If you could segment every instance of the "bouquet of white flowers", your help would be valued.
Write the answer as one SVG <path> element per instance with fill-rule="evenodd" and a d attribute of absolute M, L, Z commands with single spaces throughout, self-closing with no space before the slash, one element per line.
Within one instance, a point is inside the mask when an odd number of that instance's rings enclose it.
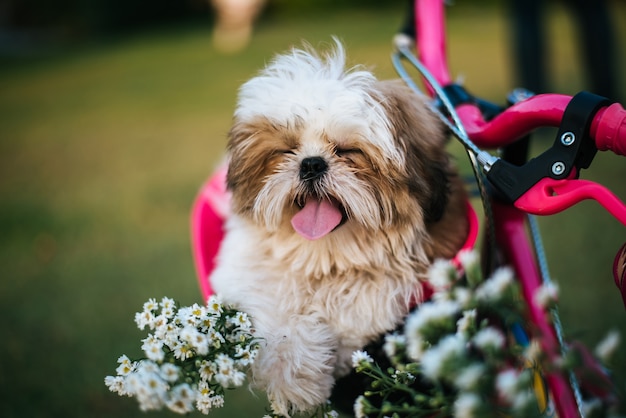
<path fill-rule="evenodd" d="M 355 401 L 354 410 L 356 418 L 373 417 L 523 417 L 554 416 L 542 375 L 543 371 L 583 372 L 611 396 L 611 387 L 601 387 L 609 381 L 602 370 L 594 369 L 593 362 L 584 361 L 592 355 L 580 345 L 572 345 L 556 364 L 549 364 L 537 340 L 526 340 L 520 325 L 524 323 L 525 305 L 521 302 L 519 289 L 512 270 L 506 267 L 498 269 L 488 279 L 483 277 L 476 252 L 462 253 L 461 261 L 466 275 L 461 279 L 457 269 L 449 261 L 437 260 L 429 271 L 429 281 L 434 290 L 433 298 L 418 307 L 407 319 L 403 332 L 386 336 L 383 348 L 388 359 L 377 363 L 367 352 L 361 351 L 353 353 L 353 364 L 357 372 L 368 377 L 369 389 Z M 549 311 L 558 297 L 558 287 L 547 283 L 535 295 L 536 302 Z M 605 361 L 616 348 L 620 337 L 613 331 L 596 349 L 596 358 Z M 586 416 L 606 416 L 608 406 L 597 398 L 587 398 L 582 406 Z M 391 367 L 380 366 L 386 361 Z"/>
<path fill-rule="evenodd" d="M 141 330 L 148 328 L 151 332 L 143 341 L 142 349 L 146 358 L 134 361 L 123 355 L 118 359 L 117 375 L 105 377 L 105 383 L 111 391 L 137 399 L 141 411 L 156 410 L 166 407 L 177 413 L 186 414 L 196 409 L 206 415 L 213 409 L 224 406 L 224 389 L 241 386 L 246 378 L 245 371 L 253 362 L 258 350 L 250 320 L 247 314 L 223 305 L 217 297 L 211 297 L 206 306 L 196 305 L 178 308 L 172 299 L 164 298 L 159 302 L 152 298 L 144 304 L 143 311 L 136 314 L 135 321 Z"/>
<path fill-rule="evenodd" d="M 598 388 L 609 381 L 583 346 L 571 345 L 556 364 L 548 362 L 537 340 L 527 340 L 518 332 L 525 320 L 525 310 L 512 270 L 505 267 L 497 270 L 488 278 L 483 278 L 476 253 L 462 253 L 464 276 L 448 261 L 437 260 L 429 271 L 429 282 L 434 291 L 432 298 L 419 306 L 407 319 L 402 333 L 390 334 L 384 338 L 383 355 L 375 360 L 365 351 L 356 351 L 351 358 L 357 373 L 366 377 L 368 387 L 354 404 L 355 417 L 521 417 L 554 415 L 542 376 L 543 371 L 585 372 Z M 118 359 L 117 376 L 107 376 L 104 381 L 111 391 L 137 399 L 140 409 L 145 411 L 165 408 L 183 414 L 197 410 L 204 414 L 224 405 L 225 389 L 242 385 L 259 349 L 248 314 L 222 304 L 217 296 L 212 296 L 206 306 L 195 305 L 178 308 L 172 299 L 148 300 L 135 318 L 138 328 L 151 331 L 141 345 L 146 358 L 134 361 L 123 355 Z M 613 331 L 596 349 L 595 357 L 605 362 L 618 346 L 619 335 Z M 555 285 L 544 285 L 534 297 L 537 302 L 549 311 L 559 294 Z M 605 416 L 608 409 L 604 399 L 588 398 L 582 406 L 593 416 Z M 312 417 L 335 418 L 339 415 L 328 402 L 313 413 Z M 604 392 L 612 395 L 610 381 Z M 262 418 L 279 418 L 275 415 L 266 415 Z"/>

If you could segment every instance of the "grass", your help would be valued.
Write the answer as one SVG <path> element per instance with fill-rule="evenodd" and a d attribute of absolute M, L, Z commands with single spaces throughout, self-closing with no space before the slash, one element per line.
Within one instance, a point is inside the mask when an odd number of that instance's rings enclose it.
<path fill-rule="evenodd" d="M 60 51 L 53 56 L 9 61 L 0 72 L 0 266 L 0 320 L 3 338 L 0 348 L 0 417 L 132 417 L 140 415 L 133 401 L 113 396 L 103 385 L 103 376 L 112 373 L 119 354 L 138 355 L 140 334 L 131 321 L 134 314 L 149 297 L 171 296 L 186 305 L 200 300 L 189 248 L 188 218 L 190 206 L 198 188 L 222 156 L 238 86 L 256 72 L 275 53 L 305 39 L 315 46 L 336 34 L 346 42 L 352 62 L 369 64 L 382 79 L 395 76 L 388 58 L 390 38 L 400 21 L 401 11 L 392 7 L 385 10 L 329 13 L 325 16 L 274 18 L 261 22 L 251 46 L 242 55 L 222 56 L 212 49 L 209 27 L 171 29 L 84 48 Z M 626 333 L 623 308 L 611 281 L 610 270 L 613 254 L 624 239 L 624 229 L 591 203 L 542 221 L 555 278 L 562 286 L 563 301 L 562 314 L 568 334 L 593 345 L 610 327 Z M 497 100 L 510 88 L 505 26 L 500 10 L 465 7 L 451 10 L 449 24 L 452 73 L 463 72 L 471 90 Z M 622 160 L 602 155 L 593 175 L 625 198 L 626 166 Z M 264 415 L 263 399 L 255 400 L 244 390 L 238 390 L 227 402 L 230 406 L 211 415 L 221 417 Z M 583 88 L 576 66 L 556 66 L 558 90 L 569 92 Z M 571 30 L 560 12 L 553 18 L 560 44 L 569 46 Z M 615 362 L 616 382 L 626 388 L 626 352 L 620 351 Z M 575 60 L 575 48 L 563 48 L 569 60 Z M 621 40 L 626 22 L 621 19 Z M 624 5 L 615 6 L 624 16 Z"/>

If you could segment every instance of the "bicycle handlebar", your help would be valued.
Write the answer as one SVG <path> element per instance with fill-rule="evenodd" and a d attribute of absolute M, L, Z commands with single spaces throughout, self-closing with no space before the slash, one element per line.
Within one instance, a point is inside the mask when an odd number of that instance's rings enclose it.
<path fill-rule="evenodd" d="M 545 126 L 559 126 L 565 109 L 571 98 L 570 96 L 555 94 L 544 94 L 535 96 L 511 106 L 487 123 L 480 109 L 472 103 L 459 105 L 456 110 L 470 139 L 478 146 L 482 148 L 499 148 L 510 144 L 537 128 Z"/>
<path fill-rule="evenodd" d="M 557 94 L 541 94 L 518 103 L 508 108 L 489 122 L 485 120 L 479 108 L 472 104 L 462 104 L 456 110 L 470 139 L 479 147 L 496 148 L 508 145 L 512 143 L 537 128 L 547 126 L 558 127 L 562 120 L 565 109 L 572 99 L 572 96 Z M 598 149 L 602 151 L 609 150 L 618 155 L 626 156 L 626 110 L 617 102 L 609 106 L 601 108 L 596 114 L 591 124 L 589 134 L 594 140 Z"/>
<path fill-rule="evenodd" d="M 595 140 L 596 145 L 599 150 L 609 150 L 619 155 L 626 156 L 626 111 L 619 103 L 615 103 L 610 106 L 600 110 L 594 119 L 590 132 L 591 135 Z"/>
<path fill-rule="evenodd" d="M 481 161 L 489 179 L 505 198 L 527 213 L 538 214 L 551 214 L 571 206 L 584 199 L 595 199 L 620 222 L 626 225 L 626 206 L 607 189 L 595 183 L 576 180 L 579 168 L 587 168 L 596 150 L 609 150 L 618 155 L 626 156 L 626 110 L 618 103 L 607 105 L 606 101 L 598 100 L 583 118 L 585 122 L 579 134 L 590 139 L 592 149 L 577 150 L 576 159 L 563 164 L 560 156 L 572 157 L 568 150 L 547 150 L 552 153 L 539 161 L 529 161 L 527 170 L 520 170 L 496 158 Z M 513 143 L 535 129 L 543 126 L 562 127 L 567 108 L 576 101 L 572 96 L 557 94 L 540 94 L 515 103 L 487 121 L 476 101 L 460 87 L 451 82 L 446 57 L 445 21 L 443 0 L 416 0 L 414 8 L 416 29 L 416 47 L 422 64 L 428 71 L 431 78 L 449 92 L 460 92 L 455 108 L 459 120 L 472 144 L 479 148 L 499 148 Z M 425 82 L 430 94 L 434 96 L 434 88 Z M 533 178 L 527 178 L 530 170 Z M 564 182 L 570 184 L 565 188 Z"/>
<path fill-rule="evenodd" d="M 544 126 L 559 126 L 566 108 L 571 100 L 571 96 L 555 94 L 544 94 L 535 96 L 511 106 L 491 121 L 486 122 L 478 106 L 471 104 L 461 104 L 456 109 L 461 121 L 471 140 L 479 147 L 496 148 L 510 144 L 536 128 Z M 445 21 L 443 0 L 417 0 L 414 9 L 415 16 L 428 16 L 428 19 L 413 19 L 416 23 L 416 45 L 420 60 L 439 84 L 445 87 L 452 84 L 446 57 Z M 594 139 L 599 150 L 610 150 L 616 154 L 626 156 L 626 111 L 618 104 L 613 104 L 607 108 L 601 109 L 592 122 L 589 134 Z M 429 94 L 433 94 L 432 88 L 428 85 Z"/>

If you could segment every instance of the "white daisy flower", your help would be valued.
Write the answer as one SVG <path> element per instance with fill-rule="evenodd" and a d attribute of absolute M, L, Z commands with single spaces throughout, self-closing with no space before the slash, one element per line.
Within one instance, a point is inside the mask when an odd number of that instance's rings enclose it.
<path fill-rule="evenodd" d="M 504 335 L 500 331 L 493 327 L 486 327 L 475 334 L 471 341 L 480 349 L 484 351 L 488 351 L 497 350 L 501 349 L 505 343 L 505 339 Z"/>
<path fill-rule="evenodd" d="M 498 373 L 496 377 L 496 386 L 498 393 L 510 402 L 514 402 L 519 391 L 517 383 L 519 379 L 519 372 L 513 369 L 508 369 Z"/>
<path fill-rule="evenodd" d="M 141 373 L 141 378 L 143 382 L 145 388 L 149 390 L 152 396 L 156 396 L 160 399 L 165 399 L 169 386 L 161 377 L 158 373 Z"/>
<path fill-rule="evenodd" d="M 206 355 L 209 350 L 209 343 L 208 339 L 206 335 L 200 332 L 196 328 L 189 326 L 183 328 L 178 337 L 185 343 L 191 346 L 198 354 L 202 355 Z"/>
<path fill-rule="evenodd" d="M 170 363 L 165 363 L 160 366 L 160 374 L 162 378 L 166 381 L 172 383 L 179 379 L 180 373 L 180 368 L 174 364 Z"/>
<path fill-rule="evenodd" d="M 125 386 L 125 380 L 123 376 L 105 376 L 105 384 L 109 389 L 112 392 L 118 393 L 120 395 L 126 395 Z"/>
<path fill-rule="evenodd" d="M 369 363 L 373 363 L 373 360 L 370 355 L 366 352 L 361 350 L 357 350 L 352 353 L 352 366 L 355 368 L 361 365 L 362 362 Z"/>
<path fill-rule="evenodd" d="M 404 347 L 406 343 L 406 338 L 404 335 L 394 334 L 389 334 L 385 336 L 385 341 L 383 347 L 383 349 L 388 358 L 393 358 L 397 353 L 398 349 Z"/>
<path fill-rule="evenodd" d="M 410 358 L 415 361 L 420 361 L 424 353 L 425 346 L 425 342 L 420 335 L 414 334 L 411 338 L 407 338 L 406 354 Z"/>
<path fill-rule="evenodd" d="M 141 347 L 145 354 L 148 359 L 157 362 L 163 361 L 165 354 L 162 348 L 163 346 L 163 342 L 150 333 L 148 337 L 142 340 L 143 344 Z"/>
<path fill-rule="evenodd" d="M 217 355 L 215 363 L 217 367 L 217 370 L 214 376 L 215 380 L 221 385 L 225 387 L 229 387 L 235 382 L 233 381 L 238 381 L 241 377 L 237 375 L 238 372 L 235 368 L 235 363 L 233 359 L 222 353 Z"/>
<path fill-rule="evenodd" d="M 153 318 L 152 323 L 151 329 L 155 330 L 163 327 L 167 325 L 169 321 L 169 320 L 166 316 L 161 313 Z"/>
<path fill-rule="evenodd" d="M 160 409 L 163 405 L 167 396 L 167 391 L 169 387 L 166 382 L 161 379 L 158 373 L 154 372 L 153 367 L 154 363 L 147 361 L 142 361 L 139 364 L 136 372 L 128 376 L 126 380 L 126 388 L 128 392 L 136 397 L 139 403 L 140 409 L 144 411 Z"/>
<path fill-rule="evenodd" d="M 484 375 L 486 370 L 484 365 L 479 363 L 475 363 L 461 370 L 457 376 L 454 380 L 456 387 L 462 390 L 469 391 L 473 390 L 477 387 L 480 380 Z"/>
<path fill-rule="evenodd" d="M 479 261 L 479 257 L 477 252 L 472 250 L 461 250 L 458 255 L 458 258 L 464 270 L 469 270 L 473 268 Z"/>
<path fill-rule="evenodd" d="M 476 297 L 480 300 L 488 302 L 491 301 L 496 301 L 501 299 L 504 293 L 514 281 L 514 273 L 512 269 L 508 267 L 501 267 L 496 270 L 491 277 L 481 284 L 476 291 Z"/>
<path fill-rule="evenodd" d="M 409 340 L 413 335 L 420 334 L 423 329 L 430 324 L 435 324 L 443 321 L 447 321 L 456 316 L 460 309 L 459 305 L 453 301 L 440 301 L 436 303 L 428 303 L 424 304 L 412 314 L 411 314 L 407 320 L 405 328 L 405 334 Z"/>
<path fill-rule="evenodd" d="M 178 341 L 173 341 L 171 345 L 168 345 L 173 352 L 175 358 L 181 360 L 185 360 L 193 356 L 193 350 L 191 346 L 186 343 L 176 340 Z"/>
<path fill-rule="evenodd" d="M 242 312 L 237 312 L 235 316 L 230 318 L 229 317 L 229 322 L 236 326 L 245 331 L 249 330 L 252 326 L 247 314 Z"/>
<path fill-rule="evenodd" d="M 158 397 L 154 395 L 148 391 L 144 391 L 135 395 L 139 404 L 139 409 L 144 412 L 149 411 L 158 410 L 163 407 L 164 401 Z"/>
<path fill-rule="evenodd" d="M 133 366 L 129 366 L 125 364 L 120 364 L 116 369 L 116 374 L 119 376 L 126 376 L 130 374 L 134 369 L 134 367 Z"/>
<path fill-rule="evenodd" d="M 136 395 L 143 383 L 142 382 L 138 373 L 133 373 L 125 377 L 124 382 L 124 390 L 131 396 Z"/>
<path fill-rule="evenodd" d="M 137 363 L 131 362 L 131 360 L 125 355 L 120 356 L 118 359 L 119 366 L 116 369 L 116 371 L 117 375 L 121 376 L 125 376 L 129 374 L 133 371 L 135 370 L 136 364 Z"/>
<path fill-rule="evenodd" d="M 471 393 L 462 393 L 456 400 L 453 405 L 454 417 L 457 418 L 473 418 L 478 416 L 479 409 L 481 405 L 481 400 L 477 394 Z"/>
<path fill-rule="evenodd" d="M 154 333 L 155 337 L 161 340 L 165 345 L 171 346 L 175 341 L 179 339 L 180 328 L 170 322 L 161 325 L 155 328 Z"/>
<path fill-rule="evenodd" d="M 183 383 L 174 387 L 170 392 L 170 398 L 167 400 L 166 405 L 171 411 L 181 414 L 185 414 L 194 411 L 195 393 L 192 389 L 187 383 Z"/>
<path fill-rule="evenodd" d="M 247 375 L 243 372 L 238 370 L 234 370 L 230 378 L 229 386 L 232 387 L 237 387 L 242 386 L 245 380 L 246 376 Z"/>
<path fill-rule="evenodd" d="M 149 360 L 141 360 L 137 365 L 137 371 L 140 373 L 158 373 L 160 369 L 158 365 L 154 362 Z"/>
<path fill-rule="evenodd" d="M 207 308 L 196 303 L 194 303 L 190 308 L 190 314 L 199 320 L 201 320 L 206 317 L 208 313 Z"/>
<path fill-rule="evenodd" d="M 230 366 L 224 366 L 219 366 L 217 372 L 214 377 L 217 382 L 222 386 L 226 388 L 230 387 L 233 376 L 235 372 L 234 367 Z"/>
<path fill-rule="evenodd" d="M 366 418 L 367 416 L 365 412 L 366 407 L 368 406 L 366 398 L 362 395 L 359 395 L 355 401 L 354 406 L 354 412 L 355 418 Z"/>
<path fill-rule="evenodd" d="M 217 366 L 213 363 L 206 360 L 202 360 L 199 366 L 198 370 L 200 374 L 201 379 L 205 380 L 206 381 L 210 381 L 212 377 L 213 377 L 217 370 Z"/>
<path fill-rule="evenodd" d="M 222 302 L 220 297 L 216 295 L 213 295 L 208 298 L 207 304 L 208 312 L 213 315 L 218 315 L 222 313 L 223 309 Z"/>
<path fill-rule="evenodd" d="M 144 330 L 147 327 L 152 330 L 154 327 L 153 323 L 154 323 L 155 316 L 153 312 L 144 310 L 143 312 L 139 312 L 135 314 L 135 322 L 140 330 Z"/>
<path fill-rule="evenodd" d="M 168 319 L 168 320 L 173 318 L 174 317 L 176 312 L 175 308 L 173 308 L 163 307 L 161 310 L 161 315 Z"/>
<path fill-rule="evenodd" d="M 456 277 L 456 270 L 449 260 L 440 259 L 436 259 L 429 268 L 428 273 L 428 280 L 435 290 L 447 289 L 453 282 Z"/>
<path fill-rule="evenodd" d="M 160 303 L 161 308 L 164 309 L 175 309 L 176 305 L 175 301 L 172 299 L 167 297 L 163 297 Z"/>
<path fill-rule="evenodd" d="M 120 364 L 125 364 L 129 365 L 134 363 L 129 359 L 129 357 L 125 355 L 121 355 L 118 359 L 117 362 Z"/>
<path fill-rule="evenodd" d="M 216 395 L 212 397 L 211 398 L 211 402 L 213 407 L 218 408 L 220 408 L 224 406 L 224 396 L 222 395 Z"/>
<path fill-rule="evenodd" d="M 197 396 L 196 403 L 195 405 L 197 410 L 201 413 L 205 415 L 208 415 L 212 408 L 212 403 L 211 396 L 201 394 Z"/>
<path fill-rule="evenodd" d="M 453 296 L 453 300 L 454 300 L 463 308 L 468 307 L 472 301 L 473 297 L 473 292 L 465 287 L 457 287 L 452 291 Z"/>
<path fill-rule="evenodd" d="M 218 317 L 214 315 L 208 313 L 198 325 L 197 327 L 203 332 L 209 334 L 213 328 L 214 328 L 217 323 Z"/>
<path fill-rule="evenodd" d="M 250 351 L 249 347 L 243 347 L 239 345 L 236 348 L 235 356 L 237 359 L 237 364 L 243 366 L 247 366 L 251 364 L 254 359 L 255 353 Z"/>
<path fill-rule="evenodd" d="M 219 353 L 216 357 L 215 362 L 219 369 L 220 368 L 232 368 L 234 365 L 234 360 L 227 355 L 223 353 Z"/>
<path fill-rule="evenodd" d="M 466 348 L 466 341 L 457 335 L 449 335 L 441 339 L 441 340 L 437 345 L 425 351 L 421 359 L 422 370 L 425 376 L 433 380 L 436 380 L 443 375 L 445 364 L 456 358 L 460 358 L 464 357 Z"/>
<path fill-rule="evenodd" d="M 159 305 L 154 298 L 150 298 L 147 302 L 144 303 L 143 307 L 143 311 L 146 312 L 150 312 L 158 310 Z"/>
<path fill-rule="evenodd" d="M 201 322 L 198 317 L 194 315 L 193 308 L 191 307 L 183 307 L 178 310 L 176 314 L 175 320 L 180 326 L 185 327 L 197 327 Z"/>
<path fill-rule="evenodd" d="M 217 349 L 219 349 L 224 342 L 225 344 L 225 339 L 220 332 L 214 329 L 210 329 L 208 335 L 209 340 L 211 343 L 211 345 Z"/>
<path fill-rule="evenodd" d="M 536 304 L 544 309 L 549 307 L 558 301 L 559 289 L 557 284 L 551 283 L 545 283 L 539 287 L 535 293 L 533 298 Z"/>

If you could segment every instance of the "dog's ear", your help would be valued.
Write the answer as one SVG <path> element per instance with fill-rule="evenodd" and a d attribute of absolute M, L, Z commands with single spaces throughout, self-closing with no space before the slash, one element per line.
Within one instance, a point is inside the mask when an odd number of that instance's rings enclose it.
<path fill-rule="evenodd" d="M 259 117 L 252 120 L 241 121 L 236 118 L 229 132 L 227 148 L 229 157 L 229 163 L 226 181 L 227 187 L 232 193 L 233 209 L 240 213 L 251 210 L 256 198 L 263 186 L 265 179 L 274 171 L 284 155 L 280 150 L 286 148 L 284 137 L 276 133 L 284 128 L 263 117 Z"/>
<path fill-rule="evenodd" d="M 450 179 L 449 158 L 445 151 L 441 142 L 424 141 L 419 132 L 414 130 L 418 128 L 409 124 L 408 126 L 412 133 L 407 133 L 407 168 L 409 190 L 420 202 L 424 215 L 424 219 L 427 224 L 439 221 L 443 216 L 447 207 L 450 190 Z M 443 135 L 442 131 L 436 135 Z"/>
<path fill-rule="evenodd" d="M 449 174 L 447 171 L 447 165 L 439 164 L 436 163 L 427 168 L 427 171 L 430 175 L 431 180 L 430 184 L 431 188 L 431 193 L 429 201 L 424 209 L 425 219 L 426 223 L 434 223 L 439 221 L 443 216 L 448 204 L 450 188 Z"/>
<path fill-rule="evenodd" d="M 418 200 L 423 210 L 425 223 L 435 223 L 441 219 L 447 207 L 450 190 L 450 178 L 451 174 L 449 157 L 445 150 L 446 134 L 444 125 L 435 115 L 424 100 L 399 81 L 384 81 L 379 83 L 382 95 L 381 102 L 388 112 L 397 145 L 405 151 L 407 180 L 410 193 Z"/>
<path fill-rule="evenodd" d="M 268 152 L 266 148 L 267 142 L 254 138 L 264 134 L 262 124 L 243 123 L 239 121 L 235 121 L 228 134 L 228 141 L 227 148 L 229 160 L 228 169 L 226 180 L 227 188 L 232 192 L 233 206 L 239 212 L 250 210 L 254 203 L 254 198 L 261 186 L 257 180 L 264 178 L 267 167 Z"/>

